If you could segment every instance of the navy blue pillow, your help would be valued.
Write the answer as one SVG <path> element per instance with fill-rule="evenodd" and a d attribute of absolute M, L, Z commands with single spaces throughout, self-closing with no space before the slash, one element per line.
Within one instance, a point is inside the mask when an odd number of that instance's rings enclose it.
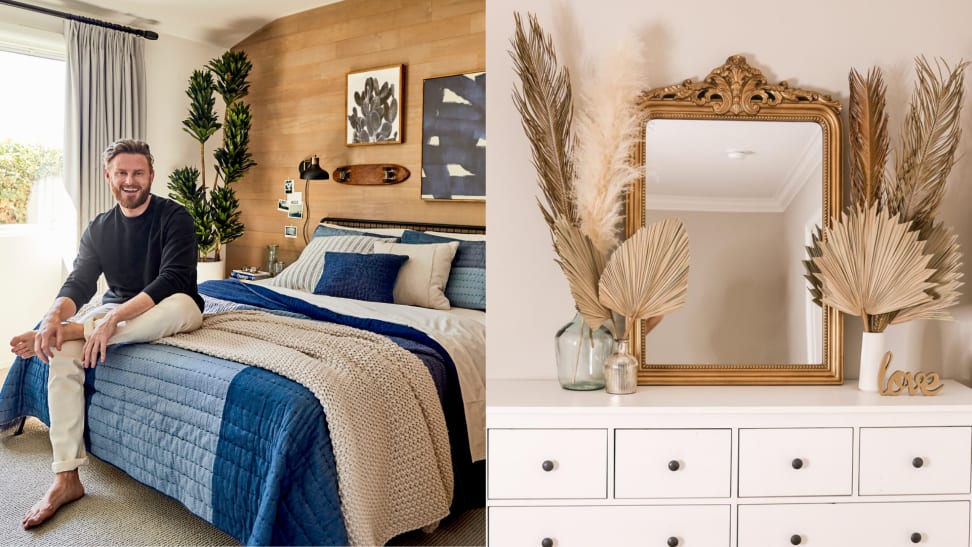
<path fill-rule="evenodd" d="M 401 243 L 408 244 L 420 244 L 443 243 L 453 241 L 459 241 L 459 246 L 452 262 L 449 278 L 444 293 L 449 300 L 450 306 L 482 310 L 486 309 L 485 283 L 486 273 L 486 241 L 468 241 L 433 235 L 411 230 L 406 230 L 401 237 Z"/>
<path fill-rule="evenodd" d="M 313 292 L 319 294 L 366 301 L 393 303 L 393 292 L 399 271 L 409 256 L 383 253 L 362 254 L 356 253 L 326 252 L 323 272 Z"/>
<path fill-rule="evenodd" d="M 372 237 L 387 238 L 387 239 L 398 240 L 397 236 L 379 234 L 368 232 L 363 230 L 336 228 L 330 226 L 318 225 L 311 238 L 322 237 L 357 235 L 364 235 Z"/>

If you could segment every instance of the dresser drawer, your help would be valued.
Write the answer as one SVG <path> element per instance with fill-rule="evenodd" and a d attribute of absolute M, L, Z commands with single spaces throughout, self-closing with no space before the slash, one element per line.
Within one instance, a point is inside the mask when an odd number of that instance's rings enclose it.
<path fill-rule="evenodd" d="M 740 505 L 738 509 L 738 547 L 757 547 L 795 545 L 838 547 L 913 547 L 917 545 L 924 547 L 969 547 L 969 503 L 964 501 L 954 502 L 814 504 L 770 505 Z"/>
<path fill-rule="evenodd" d="M 731 460 L 731 429 L 655 429 L 641 430 L 629 429 L 615 431 L 615 498 L 673 498 L 726 497 L 730 496 Z"/>
<path fill-rule="evenodd" d="M 796 429 L 739 429 L 739 474 L 738 483 L 739 497 L 850 495 L 852 490 L 853 445 L 853 428 L 818 428 Z"/>
<path fill-rule="evenodd" d="M 860 442 L 860 495 L 921 494 L 968 494 L 970 490 L 970 469 L 972 465 L 972 427 L 904 427 L 900 428 L 862 428 Z"/>
<path fill-rule="evenodd" d="M 607 486 L 607 431 L 602 429 L 587 430 L 583 429 L 490 429 L 488 433 L 487 471 L 488 475 L 488 497 L 492 499 L 555 499 L 606 498 Z"/>
<path fill-rule="evenodd" d="M 488 511 L 488 544 L 492 547 L 542 547 L 546 537 L 552 547 L 609 547 L 620 546 L 665 547 L 672 545 L 679 547 L 728 547 L 730 543 L 730 511 L 728 505 L 702 505 L 698 506 L 532 507 L 490 507 Z"/>

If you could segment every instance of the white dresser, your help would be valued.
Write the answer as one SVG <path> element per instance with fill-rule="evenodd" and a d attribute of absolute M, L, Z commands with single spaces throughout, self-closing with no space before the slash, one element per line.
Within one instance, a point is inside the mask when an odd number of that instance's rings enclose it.
<path fill-rule="evenodd" d="M 601 392 L 572 392 L 561 389 L 556 381 L 499 380 L 487 382 L 487 518 L 489 547 L 590 547 L 613 546 L 674 547 L 887 547 L 902 546 L 969 547 L 972 455 L 972 389 L 947 381 L 941 394 L 934 397 L 883 397 L 858 391 L 854 382 L 841 386 L 698 387 L 640 387 L 636 395 L 614 396 Z"/>

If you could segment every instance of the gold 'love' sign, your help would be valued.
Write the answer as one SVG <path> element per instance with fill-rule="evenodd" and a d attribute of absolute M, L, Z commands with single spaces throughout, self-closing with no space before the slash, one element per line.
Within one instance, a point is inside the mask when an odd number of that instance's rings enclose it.
<path fill-rule="evenodd" d="M 933 396 L 938 394 L 944 386 L 941 384 L 939 375 L 935 373 L 918 372 L 913 375 L 909 372 L 900 370 L 893 372 L 885 383 L 885 378 L 893 356 L 889 350 L 884 355 L 878 374 L 878 384 L 881 395 L 889 395 L 893 396 L 900 395 L 906 388 L 909 395 L 914 395 L 918 392 L 924 396 Z"/>

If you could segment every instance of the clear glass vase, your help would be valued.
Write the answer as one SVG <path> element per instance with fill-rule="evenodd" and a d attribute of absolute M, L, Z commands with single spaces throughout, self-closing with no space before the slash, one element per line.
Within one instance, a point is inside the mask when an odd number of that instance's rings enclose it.
<path fill-rule="evenodd" d="M 630 394 L 635 392 L 637 387 L 637 376 L 638 362 L 630 351 L 630 342 L 626 339 L 617 341 L 616 350 L 606 360 L 604 364 L 605 384 L 605 390 L 612 394 Z"/>
<path fill-rule="evenodd" d="M 614 349 L 614 336 L 604 325 L 592 331 L 578 312 L 572 321 L 557 331 L 555 336 L 556 358 L 559 382 L 564 389 L 573 390 L 594 390 L 603 388 L 605 384 L 604 373 L 604 362 Z"/>
<path fill-rule="evenodd" d="M 277 263 L 278 249 L 278 244 L 271 244 L 267 246 L 267 262 L 266 271 L 273 276 L 276 263 Z"/>

